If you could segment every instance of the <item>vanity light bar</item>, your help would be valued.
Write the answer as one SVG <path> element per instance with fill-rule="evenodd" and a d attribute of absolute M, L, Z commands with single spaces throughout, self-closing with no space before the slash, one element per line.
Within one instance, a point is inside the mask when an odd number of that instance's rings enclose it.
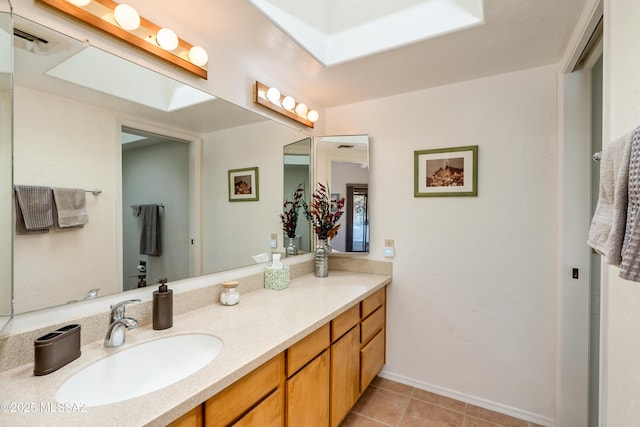
<path fill-rule="evenodd" d="M 256 81 L 253 93 L 254 97 L 253 101 L 258 104 L 307 126 L 314 129 L 314 122 L 318 120 L 318 115 L 317 111 L 309 109 L 306 104 L 296 102 L 293 97 L 282 95 L 278 89 L 268 86 Z"/>
<path fill-rule="evenodd" d="M 38 2 L 49 6 L 53 8 L 145 51 L 202 78 L 207 79 L 208 75 L 206 64 L 208 57 L 205 50 L 198 46 L 194 46 L 177 37 L 173 31 L 159 26 L 137 15 L 135 9 L 128 7 L 129 17 L 139 18 L 139 26 L 130 25 L 131 20 L 124 24 L 121 17 L 118 21 L 115 16 L 115 8 L 121 5 L 111 0 L 91 0 L 78 3 L 78 0 L 35 0 Z M 167 40 L 167 44 L 162 40 Z"/>

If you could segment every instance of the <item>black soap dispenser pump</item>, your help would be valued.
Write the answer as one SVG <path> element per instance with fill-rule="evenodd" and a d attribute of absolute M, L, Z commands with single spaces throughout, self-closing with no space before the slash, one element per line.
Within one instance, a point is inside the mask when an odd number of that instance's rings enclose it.
<path fill-rule="evenodd" d="M 166 286 L 167 278 L 158 280 L 159 286 L 158 290 L 153 292 L 153 330 L 161 330 L 171 328 L 173 323 L 173 291 Z"/>

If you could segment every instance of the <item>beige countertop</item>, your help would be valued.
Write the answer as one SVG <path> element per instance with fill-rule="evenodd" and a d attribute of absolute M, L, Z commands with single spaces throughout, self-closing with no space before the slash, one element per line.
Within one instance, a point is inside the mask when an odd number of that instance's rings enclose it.
<path fill-rule="evenodd" d="M 133 425 L 163 426 L 198 405 L 355 304 L 390 282 L 390 276 L 339 271 L 331 271 L 328 278 L 319 279 L 309 274 L 293 280 L 289 288 L 279 291 L 262 289 L 242 295 L 239 305 L 228 307 L 215 304 L 177 316 L 171 329 L 155 332 L 150 325 L 127 332 L 127 341 L 121 348 L 105 349 L 102 340 L 83 346 L 81 357 L 50 375 L 37 377 L 33 375 L 33 362 L 0 374 L 0 425 L 25 426 L 62 425 L 66 426 Z M 160 338 L 188 333 L 205 333 L 219 337 L 223 342 L 223 349 L 216 359 L 194 374 L 165 388 L 130 400 L 102 406 L 86 407 L 59 406 L 55 400 L 55 392 L 65 380 L 80 370 L 96 361 L 140 343 Z"/>

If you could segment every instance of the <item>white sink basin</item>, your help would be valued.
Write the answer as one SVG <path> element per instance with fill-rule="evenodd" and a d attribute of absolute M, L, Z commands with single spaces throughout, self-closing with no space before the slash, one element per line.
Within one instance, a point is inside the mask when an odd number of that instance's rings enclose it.
<path fill-rule="evenodd" d="M 137 397 L 160 389 L 187 377 L 204 367 L 216 358 L 223 346 L 222 341 L 217 337 L 201 334 L 190 334 L 164 338 L 131 347 L 99 361 L 85 368 L 65 381 L 56 394 L 56 401 L 66 403 L 77 403 L 95 406 L 113 403 Z"/>

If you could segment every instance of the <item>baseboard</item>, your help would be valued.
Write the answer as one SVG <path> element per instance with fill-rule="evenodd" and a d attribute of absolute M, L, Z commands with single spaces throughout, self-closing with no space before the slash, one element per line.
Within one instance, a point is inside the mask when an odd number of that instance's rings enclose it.
<path fill-rule="evenodd" d="M 390 380 L 434 393 L 461 401 L 480 407 L 507 415 L 546 427 L 555 427 L 554 420 L 543 416 L 487 400 L 426 383 L 393 373 L 384 369 L 377 375 L 382 378 Z"/>

